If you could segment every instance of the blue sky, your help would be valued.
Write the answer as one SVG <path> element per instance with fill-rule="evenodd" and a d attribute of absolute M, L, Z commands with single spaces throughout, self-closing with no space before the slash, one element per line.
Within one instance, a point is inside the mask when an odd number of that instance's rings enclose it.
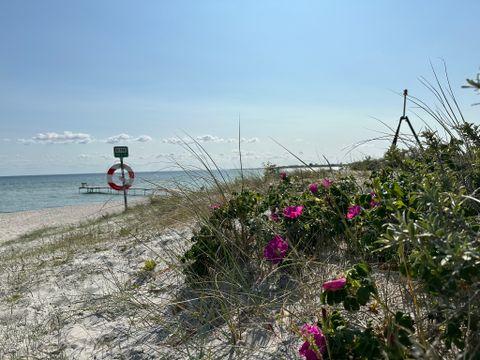
<path fill-rule="evenodd" d="M 0 159 L 3 165 L 0 175 L 97 172 L 106 170 L 113 161 L 111 152 L 113 144 L 127 144 L 130 148 L 130 163 L 136 170 L 161 170 L 171 165 L 171 154 L 180 162 L 189 163 L 193 159 L 172 139 L 185 131 L 199 140 L 223 167 L 237 167 L 238 159 L 236 138 L 239 115 L 241 117 L 244 159 L 248 166 L 257 166 L 267 161 L 283 165 L 296 162 L 270 139 L 275 139 L 308 161 L 322 161 L 323 154 L 333 161 L 347 161 L 367 154 L 378 155 L 386 148 L 384 143 L 370 144 L 349 155 L 342 149 L 356 142 L 373 137 L 384 127 L 371 117 L 377 117 L 394 126 L 400 114 L 402 100 L 393 92 L 408 88 L 411 94 L 430 100 L 429 95 L 418 81 L 419 76 L 431 77 L 430 60 L 441 70 L 440 58 L 446 61 L 452 85 L 470 121 L 477 120 L 479 108 L 471 107 L 478 99 L 473 92 L 460 88 L 466 77 L 474 77 L 480 65 L 480 51 L 476 38 L 480 2 L 476 1 L 205 1 L 19 1 L 0 1 Z M 417 129 L 422 125 L 412 117 Z"/>

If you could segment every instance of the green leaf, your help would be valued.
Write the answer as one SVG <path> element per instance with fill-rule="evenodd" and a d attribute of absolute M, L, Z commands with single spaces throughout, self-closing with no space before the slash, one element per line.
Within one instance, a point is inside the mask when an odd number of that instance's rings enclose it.
<path fill-rule="evenodd" d="M 368 264 L 364 262 L 360 262 L 362 263 L 359 263 L 354 267 L 357 271 L 358 273 L 361 277 L 368 276 L 370 272 L 370 270 Z"/>
<path fill-rule="evenodd" d="M 327 293 L 326 292 L 322 292 L 321 296 L 320 294 L 320 299 L 323 304 L 327 303 L 326 302 Z"/>
<path fill-rule="evenodd" d="M 360 306 L 356 298 L 352 296 L 347 296 L 344 301 L 343 304 L 344 304 L 344 308 L 349 311 L 358 311 L 360 308 Z"/>
<path fill-rule="evenodd" d="M 362 287 L 358 289 L 357 294 L 357 299 L 359 304 L 363 306 L 367 304 L 370 298 L 370 293 L 371 295 L 370 289 L 366 287 Z"/>
<path fill-rule="evenodd" d="M 407 314 L 402 313 L 404 312 L 398 311 L 395 315 L 395 322 L 399 325 L 413 332 L 414 330 L 414 322 L 412 318 Z"/>

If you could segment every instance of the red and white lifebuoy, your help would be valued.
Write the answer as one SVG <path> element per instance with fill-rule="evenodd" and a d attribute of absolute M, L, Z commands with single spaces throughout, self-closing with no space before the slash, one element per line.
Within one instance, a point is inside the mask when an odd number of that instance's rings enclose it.
<path fill-rule="evenodd" d="M 119 185 L 114 182 L 114 174 L 117 170 L 121 169 L 121 165 L 122 164 L 119 163 L 115 164 L 111 167 L 110 168 L 107 173 L 107 182 L 110 187 L 115 190 L 122 190 L 124 189 L 121 177 L 121 175 L 117 178 L 121 181 Z M 125 177 L 125 189 L 126 189 L 130 188 L 133 184 L 135 175 L 132 169 L 128 165 L 124 164 L 123 165 Z M 128 177 L 126 176 L 128 173 Z"/>

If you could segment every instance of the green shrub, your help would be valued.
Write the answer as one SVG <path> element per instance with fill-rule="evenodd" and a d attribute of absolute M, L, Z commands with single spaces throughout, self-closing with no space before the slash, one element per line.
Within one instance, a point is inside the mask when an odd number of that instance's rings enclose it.
<path fill-rule="evenodd" d="M 225 275 L 225 269 L 234 269 L 239 274 L 249 274 L 251 287 L 261 274 L 275 266 L 288 276 L 292 270 L 291 263 L 322 256 L 327 251 L 344 251 L 348 258 L 360 263 L 345 272 L 345 286 L 337 291 L 324 291 L 321 296 L 322 303 L 331 307 L 319 325 L 326 335 L 330 358 L 341 359 L 345 358 L 366 359 L 385 358 L 402 359 L 425 354 L 434 347 L 436 353 L 475 359 L 480 350 L 480 240 L 480 202 L 475 197 L 480 187 L 480 127 L 469 123 L 460 123 L 452 127 L 449 139 L 442 139 L 433 131 L 423 132 L 423 147 L 406 150 L 391 149 L 372 169 L 370 179 L 360 187 L 352 177 L 337 178 L 327 186 L 321 186 L 322 179 L 317 179 L 318 186 L 311 188 L 302 177 L 291 175 L 279 176 L 270 168 L 265 172 L 271 184 L 265 191 L 254 191 L 247 188 L 229 195 L 224 203 L 210 212 L 192 239 L 192 247 L 182 256 L 188 281 L 193 284 L 195 279 L 218 279 Z M 401 281 L 406 284 L 411 314 L 403 308 L 390 308 L 379 299 L 368 262 L 398 272 Z M 368 321 L 361 326 L 343 318 L 337 308 L 340 303 L 345 311 L 355 313 L 368 306 L 381 305 L 382 324 L 374 326 Z M 289 243 L 283 259 L 273 264 L 263 257 L 263 249 L 276 234 Z M 288 207 L 302 208 L 294 217 L 283 214 Z M 440 347 L 439 340 L 443 341 L 444 348 Z"/>

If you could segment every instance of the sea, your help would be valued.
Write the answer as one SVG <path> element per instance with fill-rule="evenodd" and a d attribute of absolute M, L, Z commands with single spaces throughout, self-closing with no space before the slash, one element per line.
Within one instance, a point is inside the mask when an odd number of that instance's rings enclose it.
<path fill-rule="evenodd" d="M 107 186 L 105 173 L 92 173 L 86 174 L 39 175 L 23 176 L 0 176 L 0 213 L 6 213 L 81 204 L 104 202 L 108 200 L 122 200 L 122 196 L 109 194 L 86 194 L 78 190 L 82 183 L 86 183 L 90 186 Z M 180 186 L 196 187 L 207 186 L 211 183 L 211 175 L 206 171 L 187 172 L 183 171 L 164 171 L 160 172 L 136 172 L 133 188 L 176 188 Z M 213 174 L 218 178 L 224 177 L 228 181 L 242 176 L 239 170 L 222 170 Z M 255 175 L 260 174 L 260 170 L 247 170 L 247 175 Z"/>

